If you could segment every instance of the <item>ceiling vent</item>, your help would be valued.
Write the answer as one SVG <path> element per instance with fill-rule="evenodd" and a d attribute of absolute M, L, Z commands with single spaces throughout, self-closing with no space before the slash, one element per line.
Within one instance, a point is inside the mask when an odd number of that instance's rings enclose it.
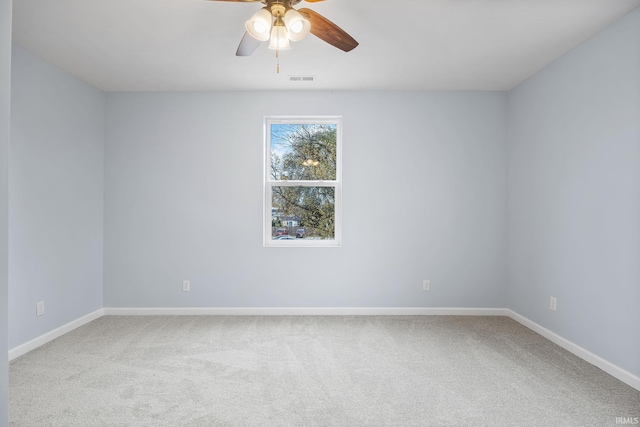
<path fill-rule="evenodd" d="M 290 81 L 297 82 L 311 82 L 315 81 L 315 76 L 289 76 Z"/>

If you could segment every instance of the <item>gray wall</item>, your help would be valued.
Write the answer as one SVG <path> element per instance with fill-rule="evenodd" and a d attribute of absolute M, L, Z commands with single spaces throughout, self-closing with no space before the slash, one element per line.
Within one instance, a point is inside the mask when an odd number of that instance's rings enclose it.
<path fill-rule="evenodd" d="M 506 93 L 458 92 L 221 92 L 217 93 L 149 93 L 107 94 L 105 155 L 105 307 L 253 307 L 396 307 L 502 307 L 506 306 Z M 343 246 L 339 248 L 266 248 L 262 247 L 263 115 L 343 115 Z M 432 292 L 422 292 L 422 279 L 432 279 Z M 191 293 L 182 293 L 182 279 L 191 279 Z"/>
<path fill-rule="evenodd" d="M 640 48 L 640 10 L 639 8 L 509 92 L 509 276 L 509 308 L 544 326 L 571 341 L 640 377 Z M 557 296 L 558 312 L 549 311 L 549 296 Z"/>
<path fill-rule="evenodd" d="M 9 348 L 30 340 L 102 307 L 103 193 L 104 93 L 73 77 L 14 45 L 11 112 L 10 194 L 9 313 Z M 45 301 L 45 316 L 35 317 L 36 301 Z"/>
<path fill-rule="evenodd" d="M 8 343 L 7 339 L 8 333 L 8 188 L 8 152 L 10 132 L 9 128 L 10 118 L 10 86 L 11 64 L 11 27 L 12 5 L 11 0 L 0 0 L 0 427 L 8 424 L 7 398 L 8 394 L 8 364 L 7 359 Z"/>

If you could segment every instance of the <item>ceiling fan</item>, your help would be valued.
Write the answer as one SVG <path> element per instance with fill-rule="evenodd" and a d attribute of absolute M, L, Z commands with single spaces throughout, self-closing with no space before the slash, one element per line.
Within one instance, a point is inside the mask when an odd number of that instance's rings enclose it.
<path fill-rule="evenodd" d="M 269 48 L 277 51 L 290 49 L 290 41 L 298 41 L 305 37 L 309 32 L 326 42 L 346 52 L 352 51 L 359 43 L 338 26 L 321 15 L 308 8 L 294 9 L 293 7 L 303 0 L 210 0 L 214 1 L 241 2 L 260 2 L 266 5 L 252 16 L 245 24 L 246 31 L 237 49 L 236 56 L 249 56 L 255 51 L 262 41 L 270 41 Z M 309 2 L 316 2 L 324 0 L 305 0 Z"/>

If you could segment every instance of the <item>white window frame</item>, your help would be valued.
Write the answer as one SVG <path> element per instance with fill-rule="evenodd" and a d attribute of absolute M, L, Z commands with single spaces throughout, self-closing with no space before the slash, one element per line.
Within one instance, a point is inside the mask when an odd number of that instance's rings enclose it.
<path fill-rule="evenodd" d="M 263 176 L 264 184 L 263 202 L 264 207 L 263 220 L 263 241 L 265 247 L 341 247 L 342 241 L 342 116 L 267 116 L 264 120 L 264 172 Z M 271 124 L 336 124 L 336 180 L 273 180 L 271 173 Z M 272 237 L 272 188 L 281 186 L 326 187 L 333 187 L 335 192 L 334 219 L 334 240 L 309 240 L 305 239 L 275 240 Z"/>

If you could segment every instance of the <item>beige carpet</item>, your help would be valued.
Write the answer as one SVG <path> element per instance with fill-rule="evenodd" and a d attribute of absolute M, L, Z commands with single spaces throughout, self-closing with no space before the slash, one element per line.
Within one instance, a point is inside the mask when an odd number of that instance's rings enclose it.
<path fill-rule="evenodd" d="M 406 316 L 306 316 L 244 317 L 222 316 L 161 316 L 141 317 L 105 316 L 21 357 L 10 363 L 10 426 L 20 426 L 380 426 L 615 426 L 617 417 L 640 417 L 640 393 L 506 317 Z"/>

